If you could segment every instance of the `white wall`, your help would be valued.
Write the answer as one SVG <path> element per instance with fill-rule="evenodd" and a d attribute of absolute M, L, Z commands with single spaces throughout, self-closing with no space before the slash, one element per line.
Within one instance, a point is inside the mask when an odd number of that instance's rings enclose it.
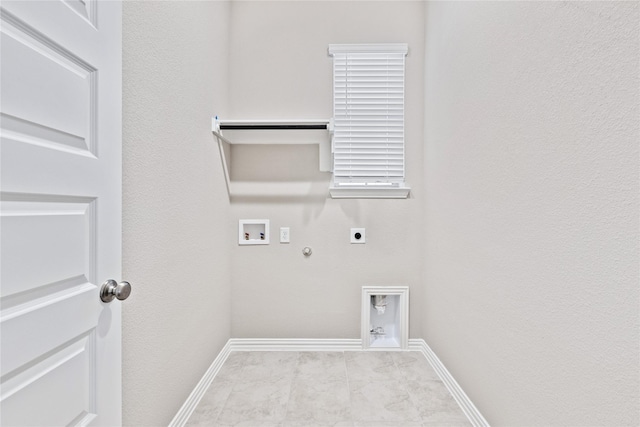
<path fill-rule="evenodd" d="M 639 4 L 635 2 L 431 2 L 427 5 L 425 150 L 426 224 L 425 289 L 422 302 L 424 337 L 492 425 L 526 426 L 545 425 L 636 425 L 640 424 L 638 307 L 639 195 Z"/>
<path fill-rule="evenodd" d="M 227 53 L 229 5 L 225 2 L 128 2 L 124 3 L 123 30 L 123 119 L 124 124 L 123 253 L 123 277 L 133 284 L 132 296 L 123 305 L 123 424 L 134 426 L 168 424 L 230 336 L 230 274 L 228 244 L 231 234 L 227 228 L 229 205 L 217 147 L 210 132 L 210 118 L 215 111 L 224 114 L 227 104 Z"/>
<path fill-rule="evenodd" d="M 638 3 L 428 2 L 416 2 L 126 2 L 124 6 L 124 160 L 123 277 L 133 282 L 134 292 L 124 307 L 124 424 L 129 425 L 166 425 L 229 337 L 276 337 L 359 338 L 361 285 L 411 285 L 411 337 L 425 338 L 492 425 L 593 425 L 638 424 L 638 136 Z M 304 118 L 331 117 L 331 58 L 325 53 L 328 43 L 408 42 L 411 50 L 407 62 L 407 175 L 413 190 L 410 200 L 327 200 L 328 175 L 317 172 L 317 153 L 313 146 L 233 148 L 232 178 L 247 190 L 229 202 L 209 124 L 210 115 L 232 118 Z M 270 218 L 273 242 L 270 246 L 240 247 L 236 244 L 237 219 Z M 348 244 L 349 227 L 367 227 L 367 245 Z M 291 226 L 292 240 L 287 246 L 277 243 L 278 227 Z M 302 182 L 305 194 L 294 196 L 286 191 Z M 308 260 L 300 252 L 305 245 L 315 250 Z"/>
<path fill-rule="evenodd" d="M 318 172 L 318 151 L 314 146 L 254 147 L 234 146 L 231 154 L 232 184 L 243 184 L 245 191 L 233 197 L 228 227 L 236 233 L 239 219 L 271 219 L 272 243 L 268 246 L 238 246 L 236 238 L 229 240 L 232 266 L 232 336 L 259 338 L 360 338 L 360 289 L 364 285 L 410 285 L 412 301 L 420 295 L 422 200 L 423 43 L 423 3 L 395 1 L 351 2 L 293 1 L 241 2 L 232 3 L 230 31 L 230 119 L 257 119 L 328 118 L 332 116 L 332 60 L 327 51 L 329 43 L 408 43 L 410 52 L 406 62 L 406 136 L 407 180 L 414 192 L 409 200 L 328 200 L 329 174 Z M 351 245 L 348 240 L 350 227 L 366 227 L 366 245 Z M 412 304 L 410 335 L 420 337 L 420 311 Z M 278 244 L 278 231 L 281 226 L 291 227 L 291 244 Z M 306 259 L 301 252 L 304 246 L 312 247 L 313 255 Z M 289 192 L 296 184 L 304 188 L 302 193 Z"/>

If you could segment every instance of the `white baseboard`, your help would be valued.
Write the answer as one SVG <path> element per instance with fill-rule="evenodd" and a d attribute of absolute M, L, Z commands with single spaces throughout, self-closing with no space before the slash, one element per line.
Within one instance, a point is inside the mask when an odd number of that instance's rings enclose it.
<path fill-rule="evenodd" d="M 169 427 L 181 427 L 185 426 L 189 418 L 211 384 L 232 350 L 230 341 L 228 341 L 203 376 L 180 409 L 169 424 Z"/>
<path fill-rule="evenodd" d="M 425 357 L 441 379 L 460 407 L 468 419 L 474 427 L 489 427 L 488 423 L 446 368 L 424 340 L 420 339 L 410 340 L 409 346 L 409 350 L 420 351 Z"/>
<path fill-rule="evenodd" d="M 184 427 L 189 418 L 229 355 L 233 351 L 355 351 L 362 350 L 362 340 L 358 339 L 243 339 L 231 338 L 226 344 L 173 419 L 168 427 Z M 418 351 L 422 353 L 441 379 L 474 427 L 489 427 L 488 423 L 428 345 L 421 339 L 409 339 L 408 346 L 408 351 Z"/>
<path fill-rule="evenodd" d="M 362 340 L 358 339 L 245 339 L 233 338 L 229 340 L 232 351 L 347 351 L 362 350 Z"/>

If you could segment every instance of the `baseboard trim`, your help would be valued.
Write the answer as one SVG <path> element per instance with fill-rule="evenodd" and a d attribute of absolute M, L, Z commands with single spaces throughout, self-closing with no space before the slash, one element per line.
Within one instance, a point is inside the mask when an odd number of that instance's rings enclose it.
<path fill-rule="evenodd" d="M 420 351 L 425 357 L 436 372 L 456 401 L 468 419 L 474 427 L 489 427 L 489 424 L 459 385 L 440 360 L 423 339 L 417 339 L 415 340 L 410 340 L 409 346 L 409 350 Z"/>
<path fill-rule="evenodd" d="M 185 426 L 188 420 L 202 398 L 213 381 L 215 377 L 231 352 L 231 344 L 229 340 L 220 352 L 191 393 L 168 426 L 171 427 L 181 427 Z"/>
<path fill-rule="evenodd" d="M 362 350 L 362 340 L 358 339 L 247 339 L 233 338 L 229 340 L 231 351 L 347 351 Z"/>
<path fill-rule="evenodd" d="M 170 423 L 168 427 L 184 427 L 188 420 L 229 355 L 233 351 L 355 351 L 362 350 L 362 340 L 358 339 L 248 339 L 230 338 L 204 375 Z M 425 341 L 421 339 L 408 339 L 408 350 L 421 352 L 436 372 L 459 405 L 461 409 L 474 427 L 489 427 L 488 423 Z"/>

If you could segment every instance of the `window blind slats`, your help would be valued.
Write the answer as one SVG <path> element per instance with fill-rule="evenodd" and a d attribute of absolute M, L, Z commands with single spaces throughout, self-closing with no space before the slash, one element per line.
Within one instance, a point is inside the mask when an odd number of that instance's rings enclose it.
<path fill-rule="evenodd" d="M 348 184 L 361 185 L 369 183 L 402 183 L 404 179 L 404 72 L 406 46 L 405 51 L 389 52 L 346 52 L 341 49 L 332 53 L 334 57 L 334 181 L 337 185 Z"/>

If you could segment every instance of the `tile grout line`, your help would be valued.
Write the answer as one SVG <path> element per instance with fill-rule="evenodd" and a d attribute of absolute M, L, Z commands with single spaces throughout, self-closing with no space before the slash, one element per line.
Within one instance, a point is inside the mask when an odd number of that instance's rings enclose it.
<path fill-rule="evenodd" d="M 398 365 L 396 361 L 396 357 L 392 356 L 393 361 L 394 359 L 394 363 L 400 372 L 402 379 L 402 385 L 418 415 L 421 425 L 424 425 L 425 421 L 421 413 L 419 405 L 416 403 L 418 399 L 410 390 L 407 385 L 410 380 L 404 372 Z"/>
<path fill-rule="evenodd" d="M 346 361 L 346 356 L 345 351 L 341 351 L 344 366 L 345 374 L 346 385 L 348 394 L 349 404 L 349 415 L 350 421 L 352 425 L 355 425 L 355 422 L 353 412 L 353 408 L 351 394 L 351 389 L 349 379 L 348 369 Z"/>
<path fill-rule="evenodd" d="M 411 394 L 406 386 L 407 380 L 402 370 L 398 365 L 395 355 L 391 355 L 392 362 L 399 374 L 401 387 L 407 395 L 412 406 L 416 411 L 420 419 L 421 425 L 423 421 L 419 411 Z"/>
<path fill-rule="evenodd" d="M 293 386 L 293 384 L 296 374 L 296 369 L 298 366 L 300 362 L 300 352 L 296 352 L 296 363 L 293 369 L 289 385 L 289 393 L 287 399 L 287 403 L 284 416 L 282 422 L 286 424 L 287 418 L 288 418 L 289 410 L 291 402 L 291 398 Z"/>
<path fill-rule="evenodd" d="M 228 395 L 225 399 L 223 405 L 221 405 L 221 408 L 216 415 L 213 421 L 214 425 L 217 425 L 217 422 L 226 407 L 230 397 L 234 390 L 236 386 L 237 382 L 237 378 L 240 377 L 245 366 L 245 361 L 243 360 L 239 370 L 238 374 L 233 376 L 231 381 L 232 385 Z M 229 357 L 235 353 L 237 353 L 234 349 L 230 353 Z M 212 383 L 209 387 L 213 386 L 213 381 Z M 228 362 L 228 357 L 227 360 Z"/>
<path fill-rule="evenodd" d="M 408 389 L 407 384 L 409 380 L 403 371 L 398 364 L 394 353 L 392 353 L 391 358 L 395 366 L 399 373 L 400 377 L 400 383 L 404 391 L 408 397 L 411 404 L 417 413 L 420 425 L 424 425 L 424 420 L 422 417 L 421 412 L 412 394 Z"/>

